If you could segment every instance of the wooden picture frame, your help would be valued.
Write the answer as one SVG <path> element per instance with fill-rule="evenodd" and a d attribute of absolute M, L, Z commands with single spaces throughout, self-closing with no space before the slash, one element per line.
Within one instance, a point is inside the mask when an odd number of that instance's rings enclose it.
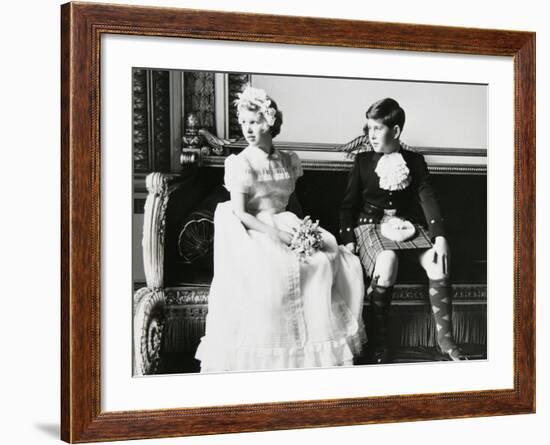
<path fill-rule="evenodd" d="M 69 3 L 62 6 L 61 82 L 62 205 L 61 284 L 62 371 L 61 382 L 61 438 L 70 443 L 330 426 L 527 413 L 535 412 L 535 33 L 523 32 L 263 15 L 164 8 Z M 514 320 L 513 389 L 324 400 L 119 412 L 101 412 L 100 339 L 101 278 L 100 273 L 100 157 L 100 77 L 101 37 L 105 34 L 170 37 L 382 49 L 514 57 L 514 253 Z"/>

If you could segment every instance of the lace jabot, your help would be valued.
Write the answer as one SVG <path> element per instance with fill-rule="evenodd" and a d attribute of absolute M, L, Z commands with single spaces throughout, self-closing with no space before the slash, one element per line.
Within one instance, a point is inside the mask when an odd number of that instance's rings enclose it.
<path fill-rule="evenodd" d="M 379 177 L 380 188 L 392 191 L 406 189 L 410 184 L 412 180 L 409 169 L 400 151 L 388 154 L 384 154 L 378 161 L 375 171 Z"/>

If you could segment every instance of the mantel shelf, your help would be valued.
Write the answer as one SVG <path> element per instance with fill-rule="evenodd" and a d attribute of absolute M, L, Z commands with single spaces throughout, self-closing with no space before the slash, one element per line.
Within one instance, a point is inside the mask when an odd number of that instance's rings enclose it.
<path fill-rule="evenodd" d="M 481 162 L 463 163 L 447 163 L 443 162 L 431 163 L 428 156 L 428 167 L 430 172 L 434 174 L 480 175 L 485 175 L 487 172 L 487 167 L 484 159 L 478 158 Z M 302 157 L 302 165 L 305 170 L 330 171 L 345 171 L 351 168 L 353 161 L 350 159 L 311 159 Z M 204 156 L 202 159 L 202 167 L 223 167 L 226 156 Z M 330 153 L 342 156 L 339 157 L 345 157 L 340 153 Z"/>

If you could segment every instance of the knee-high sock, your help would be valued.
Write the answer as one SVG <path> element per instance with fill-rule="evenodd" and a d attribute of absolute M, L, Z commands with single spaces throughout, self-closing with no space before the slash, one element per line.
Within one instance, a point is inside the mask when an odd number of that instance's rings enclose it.
<path fill-rule="evenodd" d="M 371 296 L 371 305 L 374 316 L 372 320 L 374 324 L 373 328 L 374 342 L 377 347 L 388 347 L 389 313 L 393 290 L 393 286 L 386 287 L 375 284 Z"/>
<path fill-rule="evenodd" d="M 447 279 L 429 280 L 429 295 L 432 311 L 433 312 L 436 326 L 436 339 L 441 351 L 450 355 L 456 350 L 457 346 L 453 339 L 452 318 L 452 287 Z"/>

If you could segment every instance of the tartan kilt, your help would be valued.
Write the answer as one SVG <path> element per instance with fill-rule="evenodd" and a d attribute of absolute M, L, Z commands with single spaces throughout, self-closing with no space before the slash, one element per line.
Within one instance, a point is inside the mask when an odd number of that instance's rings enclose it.
<path fill-rule="evenodd" d="M 359 256 L 365 272 L 368 278 L 372 278 L 377 256 L 381 252 L 385 250 L 403 250 L 430 249 L 433 245 L 424 227 L 418 224 L 415 224 L 416 233 L 414 238 L 401 242 L 391 240 L 383 236 L 380 229 L 380 224 L 366 224 L 355 227 L 354 232 L 356 237 Z"/>

